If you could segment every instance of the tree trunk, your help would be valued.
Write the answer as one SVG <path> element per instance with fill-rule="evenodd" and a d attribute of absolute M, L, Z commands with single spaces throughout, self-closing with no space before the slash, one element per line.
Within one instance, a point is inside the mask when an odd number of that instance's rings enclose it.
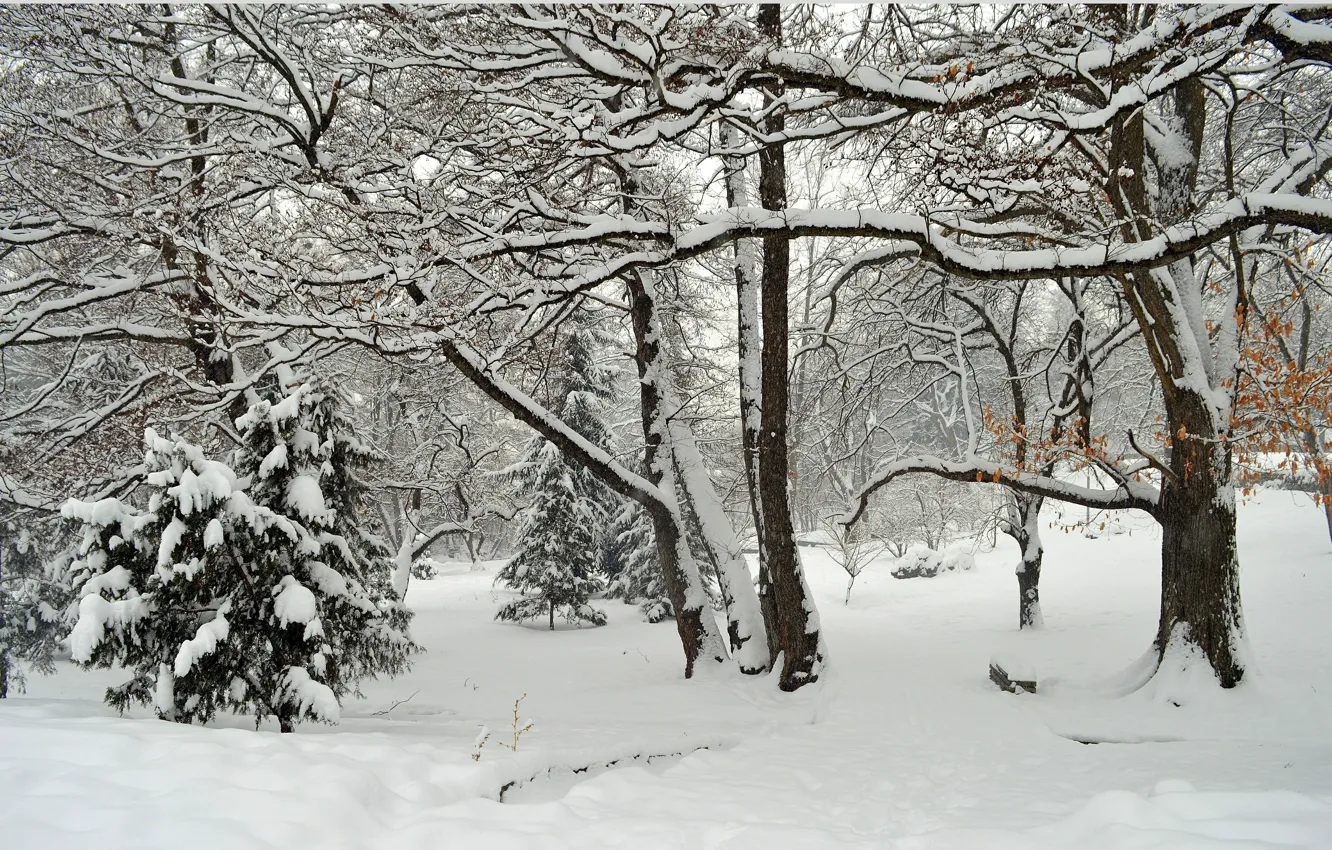
<path fill-rule="evenodd" d="M 1244 675 L 1243 659 L 1237 653 L 1243 632 L 1236 544 L 1236 512 L 1229 449 L 1212 435 L 1206 421 L 1193 421 L 1171 426 L 1175 434 L 1170 461 L 1171 474 L 1165 479 L 1157 518 L 1162 528 L 1162 581 L 1160 616 L 1156 644 L 1161 661 L 1192 646 L 1202 652 L 1224 689 L 1236 686 Z M 1195 397 L 1182 399 L 1171 407 L 1184 407 L 1189 420 L 1206 414 L 1205 402 Z M 1194 395 L 1175 390 L 1180 396 Z"/>
<path fill-rule="evenodd" d="M 666 423 L 670 437 L 668 451 L 674 462 L 677 501 L 681 517 L 696 534 L 702 550 L 699 554 L 709 563 L 717 577 L 727 619 L 727 633 L 732 657 L 744 674 L 757 674 L 769 670 L 769 652 L 759 600 L 739 542 L 709 477 L 692 431 L 686 422 L 674 417 Z M 664 396 L 672 409 L 677 407 L 673 392 Z"/>
<path fill-rule="evenodd" d="M 9 669 L 11 661 L 8 646 L 0 646 L 0 698 L 7 698 L 8 694 L 10 673 Z M 5 540 L 0 537 L 0 594 L 4 587 L 4 566 Z M 6 621 L 3 604 L 0 604 L 0 634 L 5 629 Z"/>
<path fill-rule="evenodd" d="M 685 530 L 686 510 L 702 531 L 727 604 L 728 635 L 738 663 L 745 672 L 756 672 L 757 663 L 745 664 L 759 647 L 748 639 L 759 630 L 752 581 L 727 519 L 713 515 L 721 510 L 694 445 L 693 436 L 686 423 L 672 421 L 674 403 L 671 383 L 661 351 L 662 330 L 653 278 L 634 274 L 627 279 L 631 318 L 636 343 L 635 360 L 639 375 L 642 426 L 644 430 L 644 469 L 649 480 L 658 485 L 669 484 L 675 495 L 674 509 L 650 509 L 666 591 L 672 604 L 686 657 L 686 677 L 691 676 L 699 654 L 725 661 L 725 655 Z M 643 190 L 636 167 L 627 161 L 621 179 L 621 201 L 625 214 L 636 215 Z M 728 547 L 718 538 L 729 532 L 733 544 Z M 620 107 L 618 94 L 607 102 L 612 109 Z"/>
<path fill-rule="evenodd" d="M 279 725 L 281 733 L 294 733 L 294 725 L 290 719 L 285 717 L 278 717 Z"/>
<path fill-rule="evenodd" d="M 787 443 L 789 398 L 788 367 L 788 304 L 790 271 L 789 240 L 769 237 L 763 241 L 763 268 L 761 286 L 762 349 L 761 354 L 761 424 L 758 473 L 764 538 L 762 543 L 770 576 L 778 640 L 770 650 L 783 656 L 779 685 L 782 690 L 791 691 L 817 680 L 825 658 L 817 613 L 804 579 L 796 547 L 788 491 L 788 448 Z M 760 199 L 765 210 L 786 210 L 786 172 L 783 146 L 769 145 L 760 152 Z M 758 15 L 759 30 L 776 47 L 781 45 L 781 7 L 769 4 L 761 6 Z M 779 113 L 768 120 L 768 132 L 783 132 L 785 122 Z"/>
<path fill-rule="evenodd" d="M 549 630 L 555 630 L 554 619 L 554 611 L 555 609 L 554 602 L 550 600 L 549 605 Z"/>
<path fill-rule="evenodd" d="M 652 520 L 664 587 L 672 605 L 685 657 L 685 677 L 691 677 L 700 655 L 721 662 L 726 657 L 697 568 L 689 552 L 679 513 L 662 504 L 645 505 Z M 656 305 L 640 278 L 631 277 L 629 283 L 630 309 L 636 344 L 635 360 L 639 375 L 641 417 L 644 434 L 644 471 L 649 481 L 659 486 L 672 481 L 666 474 L 671 465 L 663 400 L 658 382 L 660 339 L 654 331 Z"/>
<path fill-rule="evenodd" d="M 764 544 L 765 534 L 758 482 L 758 464 L 762 409 L 761 400 L 761 321 L 759 307 L 759 292 L 761 285 L 757 269 L 758 261 L 752 240 L 737 240 L 734 244 L 734 267 L 737 301 L 737 345 L 740 421 L 746 483 L 758 552 L 758 593 L 770 665 L 780 639 L 777 630 L 778 619 Z M 743 159 L 729 156 L 725 159 L 727 207 L 749 207 L 750 197 L 744 180 Z M 740 144 L 739 132 L 733 127 L 727 127 L 725 145 L 734 147 Z"/>
<path fill-rule="evenodd" d="M 1163 474 L 1160 499 L 1154 515 L 1162 527 L 1162 570 L 1160 616 L 1155 643 L 1159 661 L 1173 666 L 1201 654 L 1225 689 L 1236 686 L 1244 675 L 1244 663 L 1239 651 L 1243 635 L 1236 542 L 1236 514 L 1228 428 L 1235 411 L 1233 389 L 1239 363 L 1238 334 L 1220 333 L 1212 340 L 1203 306 L 1202 284 L 1194 270 L 1192 259 L 1186 257 L 1165 268 L 1126 275 L 1121 281 L 1161 386 L 1170 450 Z M 1172 91 L 1173 113 L 1163 122 L 1172 154 L 1157 163 L 1158 185 L 1154 208 L 1143 177 L 1147 164 L 1143 113 L 1122 121 L 1112 131 L 1109 196 L 1125 220 L 1122 231 L 1126 240 L 1150 238 L 1152 220 L 1168 226 L 1183 220 L 1195 210 L 1197 163 L 1206 125 L 1205 92 L 1200 79 L 1191 79 Z M 1244 298 L 1237 292 L 1233 308 L 1238 315 L 1244 312 Z"/>
<path fill-rule="evenodd" d="M 1039 530 L 1039 513 L 1044 501 L 1042 497 L 1012 491 L 1009 522 L 1005 524 L 1005 532 L 1018 543 L 1021 555 L 1016 571 L 1019 589 L 1019 629 L 1039 628 L 1044 625 L 1039 599 L 1039 581 L 1044 552 Z"/>
<path fill-rule="evenodd" d="M 1332 488 L 1325 486 L 1322 496 L 1322 506 L 1325 517 L 1329 538 L 1332 542 L 1332 492 L 1329 492 Z"/>
<path fill-rule="evenodd" d="M 652 520 L 657 553 L 663 576 L 663 583 L 675 613 L 675 621 L 686 659 L 685 678 L 691 678 L 699 657 L 710 658 L 720 663 L 725 657 L 712 615 L 710 606 L 697 604 L 689 592 L 683 574 L 681 562 L 681 549 L 688 550 L 675 515 L 660 507 L 650 505 L 647 509 Z"/>
<path fill-rule="evenodd" d="M 1041 610 L 1039 596 L 1039 578 L 1043 553 L 1038 544 L 1033 555 L 1024 549 L 1022 559 L 1017 569 L 1017 576 L 1019 588 L 1019 629 L 1040 629 L 1043 625 L 1043 616 Z"/>

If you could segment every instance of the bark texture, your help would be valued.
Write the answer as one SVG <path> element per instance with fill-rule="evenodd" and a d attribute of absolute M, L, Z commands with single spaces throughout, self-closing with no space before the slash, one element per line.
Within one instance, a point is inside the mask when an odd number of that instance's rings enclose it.
<path fill-rule="evenodd" d="M 1160 660 L 1170 654 L 1200 651 L 1224 688 L 1240 683 L 1245 669 L 1238 650 L 1243 633 L 1235 539 L 1236 523 L 1232 462 L 1227 430 L 1233 408 L 1217 405 L 1238 364 L 1238 352 L 1212 351 L 1201 307 L 1201 290 L 1188 257 L 1168 267 L 1124 276 L 1122 281 L 1162 388 L 1170 446 L 1159 503 L 1154 513 L 1162 528 L 1162 586 L 1156 647 Z M 1167 127 L 1192 157 L 1157 163 L 1159 185 L 1155 208 L 1151 207 L 1142 174 L 1147 164 L 1142 114 L 1121 122 L 1112 143 L 1112 166 L 1131 165 L 1112 185 L 1111 197 L 1119 202 L 1126 238 L 1150 238 L 1152 219 L 1168 226 L 1193 212 L 1198 157 L 1205 131 L 1204 91 L 1200 80 L 1191 80 L 1176 88 Z"/>
<path fill-rule="evenodd" d="M 1019 545 L 1020 559 L 1016 569 L 1019 591 L 1019 629 L 1039 628 L 1044 625 L 1039 596 L 1039 582 L 1044 552 L 1039 533 L 1039 515 L 1044 499 L 1038 496 L 1014 492 L 1010 510 L 1014 513 L 1007 532 Z"/>
<path fill-rule="evenodd" d="M 682 531 L 679 514 L 664 503 L 655 502 L 646 505 L 653 527 L 665 589 L 675 611 L 677 628 L 686 659 L 685 676 L 691 677 L 700 656 L 723 662 L 725 656 L 712 614 Z M 655 368 L 660 356 L 660 344 L 654 332 L 656 306 L 641 279 L 634 277 L 629 284 L 631 313 L 636 345 L 635 360 L 639 375 L 641 414 L 644 433 L 644 469 L 649 482 L 659 486 L 668 480 L 665 474 L 670 459 L 662 455 L 670 449 L 665 443 L 668 436 L 660 388 L 655 379 Z"/>
<path fill-rule="evenodd" d="M 761 421 L 758 474 L 765 560 L 771 583 L 764 614 L 771 610 L 776 623 L 777 642 L 769 648 L 783 659 L 778 686 L 789 692 L 817 680 L 824 660 L 818 617 L 803 576 L 795 541 L 788 489 L 789 469 L 787 437 L 789 401 L 788 358 L 789 331 L 788 302 L 790 275 L 789 241 L 785 238 L 764 239 L 760 303 L 763 336 L 761 358 Z M 787 209 L 785 151 L 781 145 L 769 145 L 760 152 L 760 200 L 764 209 L 776 211 Z M 781 8 L 771 4 L 760 7 L 758 21 L 761 34 L 775 46 L 781 43 Z M 784 120 L 778 113 L 767 120 L 769 133 L 784 130 Z"/>

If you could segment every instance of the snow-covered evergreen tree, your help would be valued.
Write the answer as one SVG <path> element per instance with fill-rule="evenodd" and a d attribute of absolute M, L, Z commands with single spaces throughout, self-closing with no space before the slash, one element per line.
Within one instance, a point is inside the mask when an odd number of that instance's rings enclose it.
<path fill-rule="evenodd" d="M 84 522 L 84 539 L 73 567 L 82 598 L 69 646 L 75 660 L 86 665 L 127 667 L 135 673 L 127 683 L 107 690 L 107 702 L 123 710 L 132 703 L 152 705 L 161 718 L 206 723 L 219 709 L 275 718 L 285 732 L 301 720 L 337 722 L 341 700 L 364 677 L 403 672 L 415 647 L 405 633 L 410 615 L 392 594 L 385 553 L 358 528 L 359 484 L 355 474 L 373 458 L 338 412 L 335 397 L 315 380 L 291 385 L 275 401 L 261 400 L 236 422 L 244 442 L 232 469 L 183 439 L 167 440 L 147 430 L 144 486 L 150 494 L 145 512 L 116 499 L 66 503 L 65 516 Z"/>
<path fill-rule="evenodd" d="M 497 619 L 517 622 L 546 616 L 552 630 L 557 612 L 569 623 L 605 624 L 605 615 L 588 604 L 590 596 L 602 588 L 598 570 L 611 505 L 615 503 L 615 495 L 583 468 L 565 458 L 556 446 L 539 437 L 530 443 L 525 459 L 509 471 L 531 495 L 531 501 L 521 514 L 520 549 L 495 580 L 525 595 L 499 609 Z M 563 420 L 594 445 L 609 448 L 611 434 L 599 415 L 603 403 L 613 392 L 613 375 L 595 360 L 596 337 L 586 326 L 574 325 L 565 341 L 567 371 L 563 403 L 559 411 Z"/>
<path fill-rule="evenodd" d="M 620 599 L 629 604 L 638 604 L 646 619 L 654 624 L 675 615 L 665 590 L 650 517 L 637 502 L 629 502 L 616 516 L 611 527 L 619 562 L 618 572 L 609 581 L 606 597 Z"/>
<path fill-rule="evenodd" d="M 0 698 L 6 698 L 11 690 L 22 692 L 26 684 L 22 665 L 44 674 L 54 673 L 54 655 L 65 632 L 64 612 L 71 600 L 70 590 L 57 580 L 52 566 L 59 560 L 51 558 L 36 536 L 26 527 L 29 522 L 41 523 L 42 531 L 56 537 L 55 524 L 28 517 L 24 523 L 12 518 L 0 521 Z"/>

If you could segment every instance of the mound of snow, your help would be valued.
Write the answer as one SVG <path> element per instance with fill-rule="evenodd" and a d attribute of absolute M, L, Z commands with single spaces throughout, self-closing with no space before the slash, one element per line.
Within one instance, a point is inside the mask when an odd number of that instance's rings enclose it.
<path fill-rule="evenodd" d="M 891 572 L 894 578 L 903 579 L 921 577 L 932 578 L 943 572 L 969 571 L 975 568 L 974 557 L 967 552 L 955 549 L 949 549 L 939 552 L 922 545 L 911 546 Z"/>

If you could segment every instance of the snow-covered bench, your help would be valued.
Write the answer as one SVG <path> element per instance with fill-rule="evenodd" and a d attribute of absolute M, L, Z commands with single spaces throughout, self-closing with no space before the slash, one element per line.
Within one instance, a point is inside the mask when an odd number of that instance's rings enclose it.
<path fill-rule="evenodd" d="M 1037 693 L 1037 676 L 1035 670 L 1019 658 L 1006 654 L 997 654 L 991 657 L 989 668 L 989 677 L 1000 689 L 1013 693 L 1023 692 Z"/>

